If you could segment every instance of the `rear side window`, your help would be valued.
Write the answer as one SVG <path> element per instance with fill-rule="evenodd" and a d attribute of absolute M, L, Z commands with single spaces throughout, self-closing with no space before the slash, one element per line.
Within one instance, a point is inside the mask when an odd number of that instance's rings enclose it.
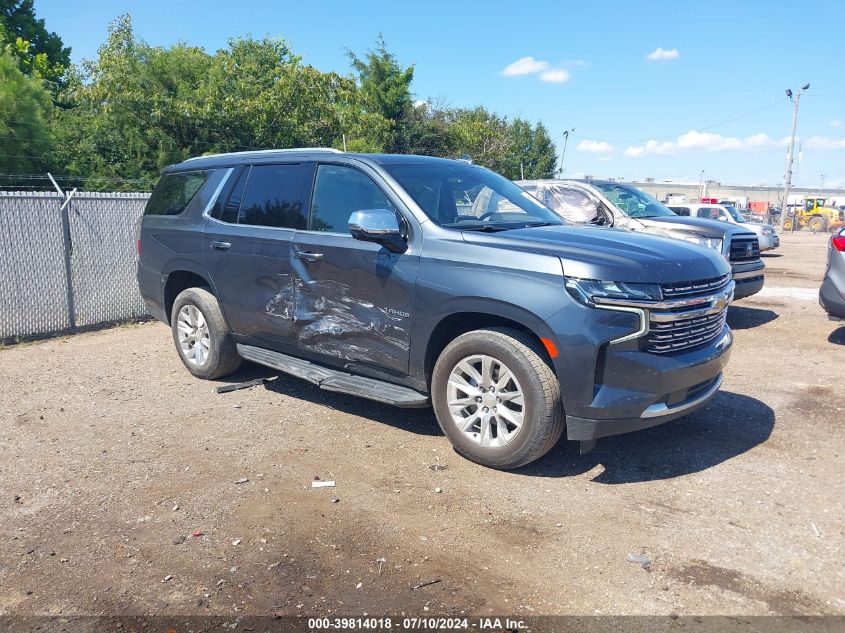
<path fill-rule="evenodd" d="M 165 215 L 172 216 L 181 214 L 208 178 L 209 171 L 191 171 L 166 174 L 162 177 L 152 193 L 150 198 L 145 208 L 145 215 Z"/>
<path fill-rule="evenodd" d="M 378 186 L 365 174 L 353 168 L 335 165 L 320 165 L 317 170 L 312 206 L 311 230 L 339 233 L 348 233 L 348 223 L 350 215 L 355 211 L 381 209 L 397 212 L 396 208 Z"/>
<path fill-rule="evenodd" d="M 281 228 L 302 229 L 307 227 L 306 203 L 312 167 L 305 164 L 285 164 L 283 165 L 263 165 L 253 166 L 249 173 L 240 203 L 237 222 L 241 224 Z"/>
<path fill-rule="evenodd" d="M 686 207 L 679 207 L 674 206 L 670 207 L 670 209 L 680 216 L 690 216 L 690 209 Z"/>

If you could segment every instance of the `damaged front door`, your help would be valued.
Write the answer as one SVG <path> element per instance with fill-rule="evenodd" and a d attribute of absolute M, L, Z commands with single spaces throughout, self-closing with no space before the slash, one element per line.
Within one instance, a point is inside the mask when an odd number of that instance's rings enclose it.
<path fill-rule="evenodd" d="M 299 348 L 304 351 L 332 357 L 352 366 L 366 366 L 398 372 L 407 372 L 412 318 L 411 309 L 419 258 L 412 250 L 402 253 L 392 253 L 378 244 L 356 240 L 348 233 L 348 220 L 352 212 L 365 209 L 387 209 L 398 213 L 395 206 L 370 177 L 354 168 L 340 165 L 320 165 L 317 170 L 311 207 L 309 232 L 297 231 L 294 238 L 292 260 L 295 288 L 294 318 Z"/>

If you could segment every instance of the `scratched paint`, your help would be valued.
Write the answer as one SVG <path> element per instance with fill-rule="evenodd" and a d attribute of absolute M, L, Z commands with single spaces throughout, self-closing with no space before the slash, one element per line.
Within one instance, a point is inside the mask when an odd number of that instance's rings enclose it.
<path fill-rule="evenodd" d="M 312 351 L 348 360 L 371 362 L 385 361 L 385 356 L 393 357 L 399 351 L 406 353 L 409 347 L 408 318 L 391 314 L 385 309 L 368 302 L 354 299 L 348 285 L 331 280 L 305 282 L 297 277 L 294 298 L 294 318 L 298 325 L 298 339 L 301 346 Z"/>
<path fill-rule="evenodd" d="M 289 319 L 293 319 L 293 309 L 294 289 L 291 283 L 291 274 L 280 274 L 280 289 L 268 302 L 265 307 L 265 311 L 268 315 Z"/>

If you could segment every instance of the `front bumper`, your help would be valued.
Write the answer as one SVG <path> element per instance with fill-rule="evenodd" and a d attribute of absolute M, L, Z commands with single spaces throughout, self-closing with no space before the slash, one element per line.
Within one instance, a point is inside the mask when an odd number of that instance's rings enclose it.
<path fill-rule="evenodd" d="M 722 373 L 729 360 L 733 337 L 728 326 L 724 325 L 712 340 L 697 347 L 669 353 L 657 353 L 645 350 L 649 345 L 642 336 L 622 341 L 626 334 L 636 333 L 641 321 L 636 315 L 578 306 L 564 309 L 547 322 L 560 349 L 565 351 L 552 360 L 560 382 L 567 427 L 567 439 L 587 442 L 602 437 L 639 430 L 673 420 L 704 406 L 718 391 Z"/>
<path fill-rule="evenodd" d="M 764 274 L 765 264 L 760 260 L 750 262 L 732 263 L 732 278 L 736 285 L 734 293 L 734 299 L 741 299 L 757 293 L 763 288 L 764 282 Z"/>
<path fill-rule="evenodd" d="M 771 235 L 758 235 L 758 239 L 760 251 L 771 250 L 779 246 L 779 236 L 775 234 Z"/>
<path fill-rule="evenodd" d="M 702 350 L 671 356 L 661 356 L 639 352 L 622 352 L 620 357 L 608 361 L 618 365 L 613 368 L 605 367 L 605 378 L 610 384 L 600 386 L 591 405 L 566 415 L 567 438 L 571 440 L 589 441 L 608 436 L 649 428 L 684 416 L 706 405 L 718 392 L 723 370 L 729 361 L 732 335 L 727 325 L 717 343 Z"/>

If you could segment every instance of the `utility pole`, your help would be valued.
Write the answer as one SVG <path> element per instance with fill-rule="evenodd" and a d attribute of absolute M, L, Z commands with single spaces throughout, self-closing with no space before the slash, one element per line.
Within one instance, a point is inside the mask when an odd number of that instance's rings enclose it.
<path fill-rule="evenodd" d="M 780 222 L 780 228 L 783 232 L 786 220 L 789 191 L 791 186 L 793 158 L 799 105 L 800 97 L 803 92 L 809 89 L 810 85 L 808 82 L 794 96 L 791 89 L 786 90 L 787 97 L 793 101 L 793 112 L 791 136 L 788 151 L 784 182 L 784 191 Z M 797 222 L 797 218 L 791 223 L 794 229 Z"/>
<path fill-rule="evenodd" d="M 700 173 L 700 176 L 698 188 L 698 197 L 700 201 L 703 197 L 702 186 L 703 180 L 703 176 L 706 170 L 702 169 Z"/>
<path fill-rule="evenodd" d="M 560 175 L 562 176 L 564 172 L 564 164 L 566 148 L 567 147 L 569 135 L 575 131 L 575 128 L 572 128 L 563 132 L 564 144 L 561 158 L 560 169 Z"/>
<path fill-rule="evenodd" d="M 824 190 L 824 183 L 826 176 L 826 174 L 821 174 L 821 190 L 820 192 L 823 196 Z"/>

